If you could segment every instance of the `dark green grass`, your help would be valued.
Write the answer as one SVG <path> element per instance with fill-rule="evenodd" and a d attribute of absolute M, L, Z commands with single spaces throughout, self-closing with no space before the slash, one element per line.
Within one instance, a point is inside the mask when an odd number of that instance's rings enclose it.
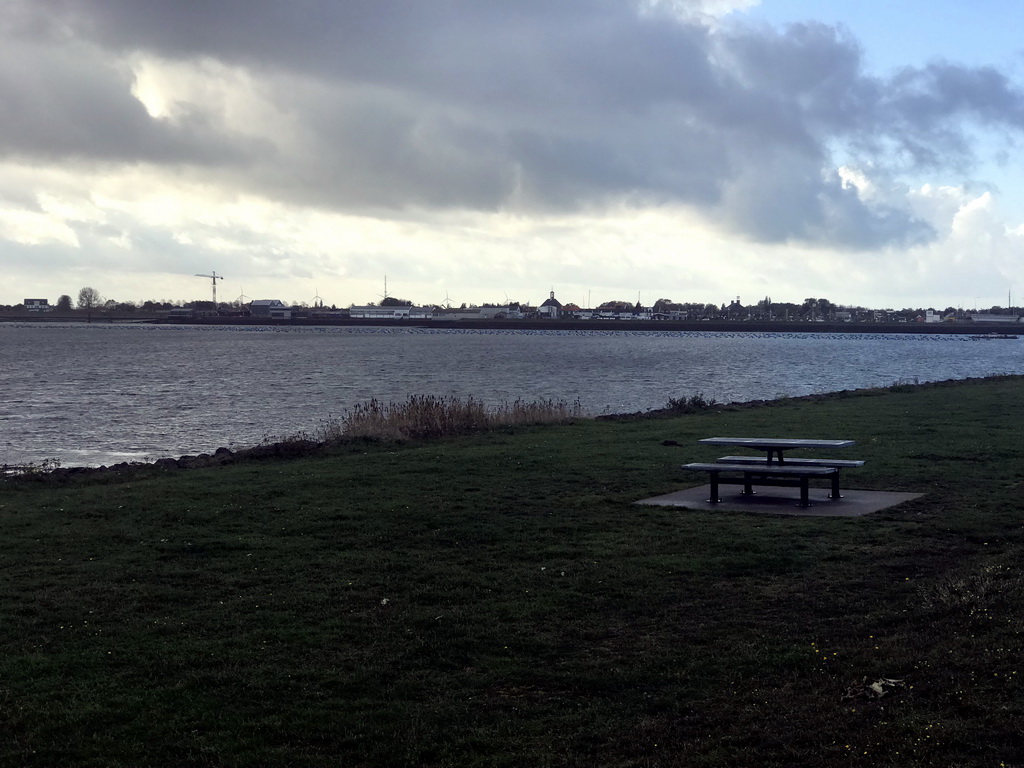
<path fill-rule="evenodd" d="M 702 412 L 677 418 L 530 428 L 424 444 L 348 446 L 327 457 L 258 463 L 166 474 L 95 477 L 61 487 L 25 479 L 0 488 L 0 759 L 3 765 L 577 766 L 1024 765 L 1021 633 L 1024 628 L 1024 583 L 1021 579 L 1024 387 L 1018 378 Z M 846 453 L 869 463 L 847 477 L 853 487 L 923 492 L 922 499 L 862 519 L 786 518 L 633 506 L 630 502 L 701 482 L 677 470 L 679 463 L 716 457 L 697 438 L 730 435 L 853 437 L 859 445 Z M 867 686 L 881 679 L 899 680 L 879 699 Z"/>

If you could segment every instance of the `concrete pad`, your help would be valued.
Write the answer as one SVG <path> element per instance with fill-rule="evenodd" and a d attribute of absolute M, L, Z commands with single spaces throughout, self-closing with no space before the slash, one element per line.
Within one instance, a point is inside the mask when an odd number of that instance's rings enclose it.
<path fill-rule="evenodd" d="M 743 495 L 739 486 L 720 485 L 719 492 L 722 501 L 715 504 L 708 503 L 710 484 L 679 491 L 669 494 L 635 502 L 641 505 L 672 506 L 705 511 L 743 511 L 763 514 L 782 515 L 838 517 L 856 517 L 883 510 L 920 497 L 924 494 L 843 489 L 841 499 L 833 500 L 828 497 L 829 490 L 825 488 L 811 488 L 809 493 L 810 507 L 799 507 L 799 489 L 756 488 L 756 493 L 751 496 Z"/>

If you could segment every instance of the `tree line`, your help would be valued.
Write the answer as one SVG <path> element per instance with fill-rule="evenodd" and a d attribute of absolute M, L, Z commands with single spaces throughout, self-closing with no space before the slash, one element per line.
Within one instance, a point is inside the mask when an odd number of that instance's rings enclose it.
<path fill-rule="evenodd" d="M 148 300 L 140 302 L 128 301 L 120 301 L 104 298 L 97 289 L 90 286 L 80 288 L 76 300 L 66 293 L 60 296 L 53 308 L 56 312 L 89 311 L 128 312 L 142 311 L 151 312 L 182 307 L 193 307 L 197 308 L 212 307 L 212 301 L 156 300 Z M 24 304 L 0 306 L 0 309 L 15 310 L 24 309 Z M 220 306 L 236 306 L 236 302 L 229 304 L 218 302 Z"/>

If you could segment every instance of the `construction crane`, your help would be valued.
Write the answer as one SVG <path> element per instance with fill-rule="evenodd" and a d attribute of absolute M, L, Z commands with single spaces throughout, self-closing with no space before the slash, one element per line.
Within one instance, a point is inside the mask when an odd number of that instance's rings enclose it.
<path fill-rule="evenodd" d="M 196 274 L 195 276 L 211 279 L 212 289 L 213 310 L 216 315 L 218 310 L 217 299 L 217 280 L 223 280 L 225 276 L 218 276 L 214 269 L 210 275 L 200 274 Z"/>

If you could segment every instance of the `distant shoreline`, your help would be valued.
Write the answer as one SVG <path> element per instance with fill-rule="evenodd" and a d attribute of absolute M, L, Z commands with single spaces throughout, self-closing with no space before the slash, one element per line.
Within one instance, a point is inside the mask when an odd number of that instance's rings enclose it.
<path fill-rule="evenodd" d="M 360 327 L 501 330 L 572 331 L 641 331 L 757 333 L 940 334 L 945 335 L 1024 334 L 1024 323 L 945 322 L 941 323 L 885 323 L 754 321 L 577 320 L 379 320 L 332 318 L 296 318 L 288 320 L 273 320 L 261 317 L 230 317 L 200 318 L 183 322 L 155 316 L 133 313 L 93 315 L 90 319 L 74 315 L 0 315 L 0 323 L 85 323 L 101 325 L 124 324 L 308 327 Z"/>

